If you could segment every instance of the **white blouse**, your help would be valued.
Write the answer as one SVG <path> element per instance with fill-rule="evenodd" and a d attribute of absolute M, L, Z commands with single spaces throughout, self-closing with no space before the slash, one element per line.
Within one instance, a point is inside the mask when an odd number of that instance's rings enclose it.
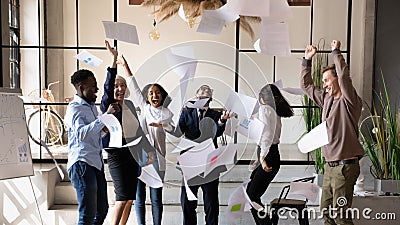
<path fill-rule="evenodd" d="M 277 115 L 276 111 L 270 106 L 268 105 L 264 105 L 260 104 L 258 115 L 260 121 L 261 121 L 265 124 L 260 140 L 258 144 L 260 146 L 261 150 L 260 157 L 264 158 L 268 153 L 269 149 L 272 144 L 279 144 L 280 140 L 281 130 L 282 125 L 281 122 L 281 117 Z"/>

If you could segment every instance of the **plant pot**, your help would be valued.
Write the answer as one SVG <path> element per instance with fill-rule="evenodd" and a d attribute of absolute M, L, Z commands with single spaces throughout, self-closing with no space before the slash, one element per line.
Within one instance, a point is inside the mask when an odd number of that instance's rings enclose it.
<path fill-rule="evenodd" d="M 320 187 L 322 187 L 323 184 L 324 174 L 321 174 L 313 173 L 314 178 L 315 176 L 314 183 Z"/>
<path fill-rule="evenodd" d="M 389 180 L 375 179 L 374 183 L 374 187 L 375 191 L 380 192 L 384 192 L 384 193 L 388 192 L 393 193 L 400 193 L 400 180 Z"/>

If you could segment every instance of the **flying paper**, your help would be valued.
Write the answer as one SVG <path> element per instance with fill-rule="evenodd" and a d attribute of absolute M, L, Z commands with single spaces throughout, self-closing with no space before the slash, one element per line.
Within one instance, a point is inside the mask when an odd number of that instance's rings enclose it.
<path fill-rule="evenodd" d="M 141 168 L 141 173 L 139 177 L 137 177 L 147 185 L 153 188 L 156 188 L 163 187 L 163 183 L 159 175 L 152 164 L 151 165 L 147 165 Z"/>
<path fill-rule="evenodd" d="M 256 118 L 249 118 L 241 117 L 243 118 L 238 121 L 240 121 L 238 126 L 237 128 L 237 132 L 252 140 L 257 143 L 260 141 L 263 130 L 265 125 L 263 122 Z"/>
<path fill-rule="evenodd" d="M 121 147 L 122 145 L 122 128 L 117 118 L 112 114 L 103 114 L 98 117 L 101 121 L 107 127 L 110 134 L 110 138 L 109 147 Z"/>
<path fill-rule="evenodd" d="M 135 44 L 139 44 L 139 41 L 136 26 L 124 23 L 118 22 L 106 21 L 102 21 L 105 30 L 106 36 L 106 38 L 113 39 L 129 43 Z"/>
<path fill-rule="evenodd" d="M 268 23 L 262 20 L 261 25 L 260 37 L 260 41 L 259 45 L 262 53 L 269 55 L 282 56 L 288 56 L 291 54 L 290 47 L 289 32 L 287 23 L 281 23 L 283 22 L 275 23 Z"/>
<path fill-rule="evenodd" d="M 291 182 L 290 185 L 290 191 L 288 191 L 292 194 L 297 194 L 301 195 L 305 197 L 313 202 L 315 202 L 317 198 L 319 191 L 320 187 L 317 185 L 313 183 L 309 182 Z"/>
<path fill-rule="evenodd" d="M 205 99 L 200 99 L 194 102 L 195 103 L 189 102 L 188 102 L 184 105 L 187 107 L 191 108 L 195 108 L 202 109 L 207 102 L 208 102 L 209 98 L 203 98 Z"/>
<path fill-rule="evenodd" d="M 85 50 L 83 50 L 78 54 L 74 56 L 74 57 L 82 62 L 83 62 L 89 65 L 94 67 L 98 67 L 104 61 L 97 57 Z"/>
<path fill-rule="evenodd" d="M 252 115 L 257 104 L 257 99 L 249 96 L 232 91 L 228 97 L 228 98 L 225 104 L 225 108 L 232 111 L 239 115 L 246 116 L 248 119 Z"/>
<path fill-rule="evenodd" d="M 234 157 L 236 153 L 237 149 L 237 144 L 227 144 L 229 145 L 222 146 L 208 154 L 206 162 L 206 165 L 204 173 L 204 177 L 206 176 L 216 168 L 216 167 L 224 165 L 234 164 Z"/>
<path fill-rule="evenodd" d="M 308 133 L 306 134 L 299 140 L 298 145 L 299 150 L 303 153 L 307 153 L 312 151 L 329 143 L 327 129 L 326 125 L 326 121 L 324 121 L 313 129 Z"/>

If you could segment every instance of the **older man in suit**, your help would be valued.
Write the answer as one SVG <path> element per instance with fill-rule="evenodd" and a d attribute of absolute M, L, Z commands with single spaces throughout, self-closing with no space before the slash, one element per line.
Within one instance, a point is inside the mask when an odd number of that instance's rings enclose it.
<path fill-rule="evenodd" d="M 205 137 L 204 133 L 208 133 L 213 138 L 214 146 L 218 149 L 217 138 L 223 134 L 225 127 L 226 120 L 231 116 L 228 111 L 221 112 L 209 108 L 209 103 L 212 101 L 213 91 L 208 85 L 202 85 L 196 92 L 196 100 L 207 98 L 209 99 L 202 109 L 193 108 L 189 108 L 182 110 L 179 121 L 179 129 L 188 139 L 200 142 Z M 193 194 L 197 196 L 198 189 L 201 188 L 203 193 L 205 216 L 205 221 L 207 225 L 214 225 L 218 224 L 219 208 L 218 190 L 219 180 L 219 174 L 227 170 L 225 166 L 219 166 L 204 178 L 201 174 L 198 176 L 189 180 L 188 184 Z M 193 225 L 197 224 L 196 207 L 197 209 L 197 201 L 192 201 L 188 200 L 186 190 L 184 186 L 182 186 L 181 193 L 181 204 L 183 212 L 183 225 Z"/>

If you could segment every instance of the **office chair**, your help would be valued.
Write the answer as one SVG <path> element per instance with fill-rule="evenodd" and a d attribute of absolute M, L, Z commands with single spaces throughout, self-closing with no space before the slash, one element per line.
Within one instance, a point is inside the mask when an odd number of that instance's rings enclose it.
<path fill-rule="evenodd" d="M 298 215 L 299 224 L 302 225 L 309 225 L 309 223 L 307 215 L 304 210 L 306 208 L 306 204 L 307 200 L 287 199 L 287 196 L 290 190 L 290 185 L 287 185 L 282 188 L 279 198 L 276 198 L 270 202 L 271 209 L 272 215 L 271 221 L 273 225 L 277 225 L 279 220 L 278 211 L 282 209 L 284 210 L 287 209 L 295 209 L 297 213 L 298 211 Z M 315 177 L 306 177 L 308 178 L 304 178 L 292 181 L 293 182 L 314 182 Z"/>

